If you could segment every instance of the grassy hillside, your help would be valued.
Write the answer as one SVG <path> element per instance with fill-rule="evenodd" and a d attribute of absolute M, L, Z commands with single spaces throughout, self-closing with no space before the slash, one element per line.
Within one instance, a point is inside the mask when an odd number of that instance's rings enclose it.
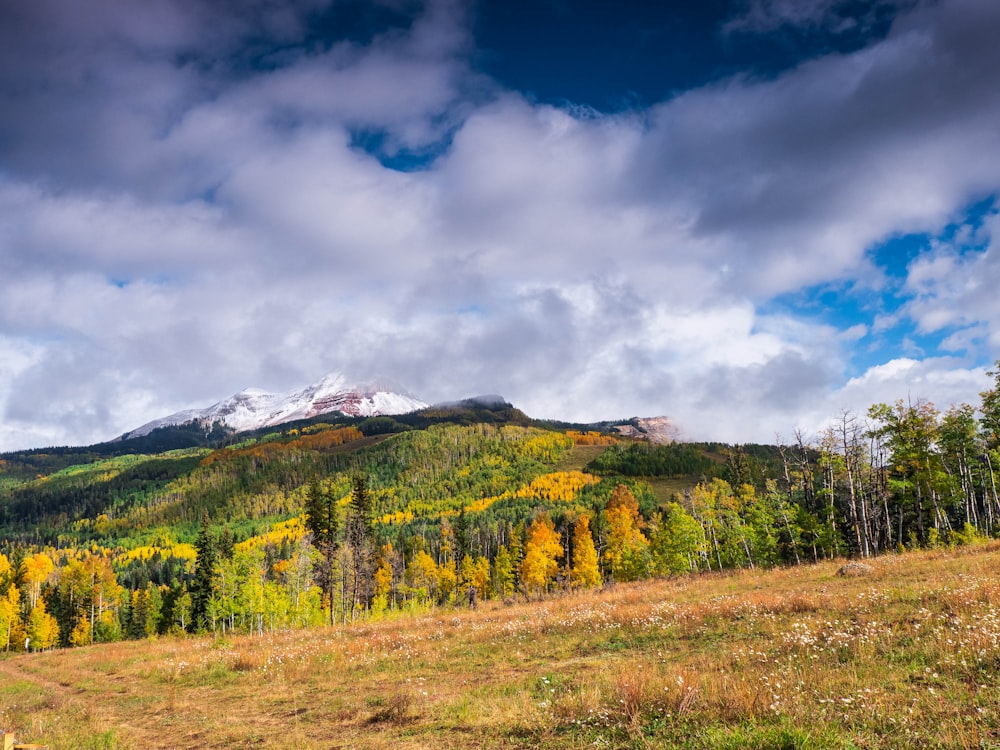
<path fill-rule="evenodd" d="M 337 628 L 316 628 L 262 636 L 164 638 L 0 658 L 0 725 L 24 741 L 48 743 L 54 748 L 311 748 L 526 747 L 835 748 L 996 747 L 1000 739 L 1000 544 L 994 542 L 948 551 L 906 553 L 872 560 L 872 573 L 858 577 L 837 577 L 838 561 L 771 571 L 716 573 L 624 585 L 529 603 L 484 602 L 478 610 L 448 609 Z"/>

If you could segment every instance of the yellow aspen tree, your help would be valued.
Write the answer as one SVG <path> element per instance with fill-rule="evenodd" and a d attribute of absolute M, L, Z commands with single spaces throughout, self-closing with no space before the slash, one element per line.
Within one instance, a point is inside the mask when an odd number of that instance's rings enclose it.
<path fill-rule="evenodd" d="M 475 558 L 471 576 L 469 580 L 471 584 L 479 591 L 480 595 L 484 597 L 489 593 L 490 581 L 490 567 L 488 559 L 482 555 Z"/>
<path fill-rule="evenodd" d="M 515 566 L 513 558 L 506 546 L 501 545 L 498 550 L 493 562 L 493 572 L 492 587 L 495 593 L 502 597 L 506 597 L 514 593 L 515 586 L 514 573 Z"/>
<path fill-rule="evenodd" d="M 458 582 L 457 577 L 456 570 L 453 563 L 438 565 L 438 598 L 440 603 L 447 603 L 453 601 Z"/>
<path fill-rule="evenodd" d="M 393 589 L 393 571 L 391 559 L 393 549 L 391 543 L 387 543 L 382 548 L 376 561 L 376 569 L 373 576 L 373 596 L 371 611 L 374 616 L 379 616 L 388 608 Z"/>
<path fill-rule="evenodd" d="M 45 554 L 40 552 L 24 558 L 24 580 L 27 587 L 29 608 L 34 608 L 39 600 L 42 584 L 54 570 L 54 562 Z"/>
<path fill-rule="evenodd" d="M 438 583 L 438 567 L 433 558 L 424 550 L 418 550 L 412 557 L 405 570 L 404 578 L 408 586 L 412 588 L 421 601 L 436 598 Z"/>
<path fill-rule="evenodd" d="M 10 585 L 5 595 L 0 596 L 0 644 L 5 652 L 16 646 L 22 638 L 23 625 L 20 613 L 20 592 L 17 586 Z"/>
<path fill-rule="evenodd" d="M 29 614 L 26 630 L 26 634 L 30 641 L 30 650 L 42 650 L 50 648 L 56 643 L 59 635 L 59 628 L 56 619 L 48 613 L 44 600 L 39 599 Z"/>
<path fill-rule="evenodd" d="M 93 629 L 89 620 L 86 614 L 81 614 L 76 624 L 70 633 L 69 638 L 69 642 L 71 646 L 82 646 L 89 645 L 93 642 L 92 635 Z"/>
<path fill-rule="evenodd" d="M 441 521 L 438 573 L 438 588 L 439 602 L 444 603 L 451 601 L 454 597 L 455 591 L 458 585 L 458 573 L 456 556 L 456 543 L 455 532 L 448 518 L 444 517 Z"/>
<path fill-rule="evenodd" d="M 601 585 L 602 580 L 598 564 L 598 557 L 589 525 L 589 518 L 584 515 L 579 518 L 574 526 L 573 543 L 573 556 L 571 574 L 571 580 L 574 587 L 591 588 Z"/>
<path fill-rule="evenodd" d="M 647 569 L 646 556 L 648 541 L 641 530 L 643 524 L 635 497 L 626 485 L 618 484 L 614 490 L 606 506 L 605 515 L 607 526 L 607 545 L 604 555 L 604 559 L 615 581 L 627 581 L 636 580 L 644 575 Z"/>
<path fill-rule="evenodd" d="M 559 570 L 558 559 L 563 555 L 563 548 L 560 542 L 560 537 L 547 513 L 543 512 L 538 515 L 528 528 L 526 534 L 525 553 L 519 569 L 521 586 L 526 593 L 539 595 L 545 591 Z"/>
<path fill-rule="evenodd" d="M 469 589 L 475 589 L 477 598 L 482 598 L 487 595 L 490 584 L 490 568 L 489 561 L 483 556 L 474 557 L 470 555 L 465 555 L 460 566 L 460 576 L 461 586 L 466 596 L 470 596 Z"/>
<path fill-rule="evenodd" d="M 387 602 L 392 591 L 393 579 L 393 571 L 391 561 L 393 550 L 391 543 L 387 543 L 382 549 L 377 559 L 377 566 L 374 576 L 374 596 L 384 596 Z"/>
<path fill-rule="evenodd" d="M 467 554 L 462 558 L 458 571 L 458 582 L 461 589 L 465 592 L 471 584 L 471 580 L 474 569 L 474 560 L 471 555 Z"/>

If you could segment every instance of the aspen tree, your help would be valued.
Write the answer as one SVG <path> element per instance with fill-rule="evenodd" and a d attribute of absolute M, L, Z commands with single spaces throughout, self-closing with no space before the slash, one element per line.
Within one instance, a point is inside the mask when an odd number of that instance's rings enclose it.
<path fill-rule="evenodd" d="M 604 553 L 604 560 L 609 567 L 612 578 L 616 581 L 630 581 L 639 579 L 647 573 L 648 565 L 646 559 L 648 541 L 641 530 L 643 524 L 634 495 L 624 484 L 619 484 L 615 488 L 607 504 L 605 515 L 607 527 L 607 547 Z"/>
<path fill-rule="evenodd" d="M 527 594 L 534 593 L 540 595 L 548 586 L 557 574 L 559 568 L 558 559 L 563 555 L 563 549 L 553 523 L 547 513 L 543 512 L 538 515 L 528 528 L 526 534 L 525 553 L 519 569 L 521 586 Z"/>
<path fill-rule="evenodd" d="M 591 588 L 601 585 L 602 580 L 598 564 L 598 556 L 589 527 L 589 518 L 584 515 L 579 518 L 574 526 L 573 540 L 571 580 L 574 587 Z"/>
<path fill-rule="evenodd" d="M 55 645 L 59 636 L 59 628 L 56 619 L 48 613 L 44 600 L 40 598 L 30 612 L 26 626 L 26 634 L 30 641 L 30 650 L 42 650 L 47 649 Z"/>

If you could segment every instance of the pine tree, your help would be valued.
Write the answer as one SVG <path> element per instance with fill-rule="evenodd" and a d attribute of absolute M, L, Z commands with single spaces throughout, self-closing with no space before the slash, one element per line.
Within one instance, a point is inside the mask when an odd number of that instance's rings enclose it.
<path fill-rule="evenodd" d="M 204 513 L 202 521 L 200 531 L 195 543 L 196 553 L 194 576 L 190 587 L 191 603 L 191 620 L 194 627 L 201 629 L 208 629 L 208 608 L 215 589 L 218 561 L 216 537 L 211 533 L 208 515 Z"/>
<path fill-rule="evenodd" d="M 235 541 L 231 530 L 227 524 L 224 528 L 218 539 L 217 547 L 218 559 L 231 560 L 233 556 L 235 547 Z"/>
<path fill-rule="evenodd" d="M 140 639 L 147 636 L 147 630 L 149 610 L 149 603 L 146 590 L 140 589 L 132 592 L 127 625 L 126 632 L 127 637 L 131 639 Z"/>
<path fill-rule="evenodd" d="M 336 557 L 339 545 L 338 538 L 340 524 L 336 501 L 331 492 L 323 490 L 318 481 L 314 480 L 309 486 L 307 491 L 305 513 L 305 525 L 312 535 L 313 543 L 322 555 L 322 561 L 319 567 L 317 578 L 328 606 L 329 623 L 334 625 L 335 615 L 334 601 L 335 579 L 334 573 Z"/>
<path fill-rule="evenodd" d="M 350 549 L 353 574 L 352 579 L 352 602 L 351 613 L 352 619 L 358 608 L 366 609 L 370 603 L 372 594 L 373 554 L 372 546 L 373 530 L 373 512 L 372 499 L 369 491 L 366 476 L 359 474 L 352 479 L 352 490 L 350 502 L 350 513 L 347 530 L 348 544 Z"/>
<path fill-rule="evenodd" d="M 470 554 L 469 533 L 469 525 L 464 504 L 463 504 L 457 516 L 453 527 L 455 540 L 455 560 L 463 560 L 466 556 Z"/>

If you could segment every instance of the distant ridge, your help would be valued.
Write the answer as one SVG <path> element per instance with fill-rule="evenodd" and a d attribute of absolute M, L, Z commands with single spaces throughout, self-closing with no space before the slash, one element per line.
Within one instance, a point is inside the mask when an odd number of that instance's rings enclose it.
<path fill-rule="evenodd" d="M 513 404 L 509 402 L 503 397 L 497 394 L 485 394 L 455 401 L 444 402 L 435 404 L 430 408 L 477 408 L 494 410 L 499 409 L 508 409 L 513 408 Z"/>
<path fill-rule="evenodd" d="M 123 435 L 118 439 L 125 440 L 145 436 L 159 428 L 186 424 L 194 422 L 210 425 L 220 423 L 238 432 L 258 429 L 332 413 L 364 417 L 398 415 L 426 408 L 427 404 L 400 388 L 383 383 L 350 383 L 342 374 L 333 372 L 314 384 L 288 394 L 275 394 L 254 388 L 247 389 L 203 409 L 184 410 L 149 422 Z"/>

